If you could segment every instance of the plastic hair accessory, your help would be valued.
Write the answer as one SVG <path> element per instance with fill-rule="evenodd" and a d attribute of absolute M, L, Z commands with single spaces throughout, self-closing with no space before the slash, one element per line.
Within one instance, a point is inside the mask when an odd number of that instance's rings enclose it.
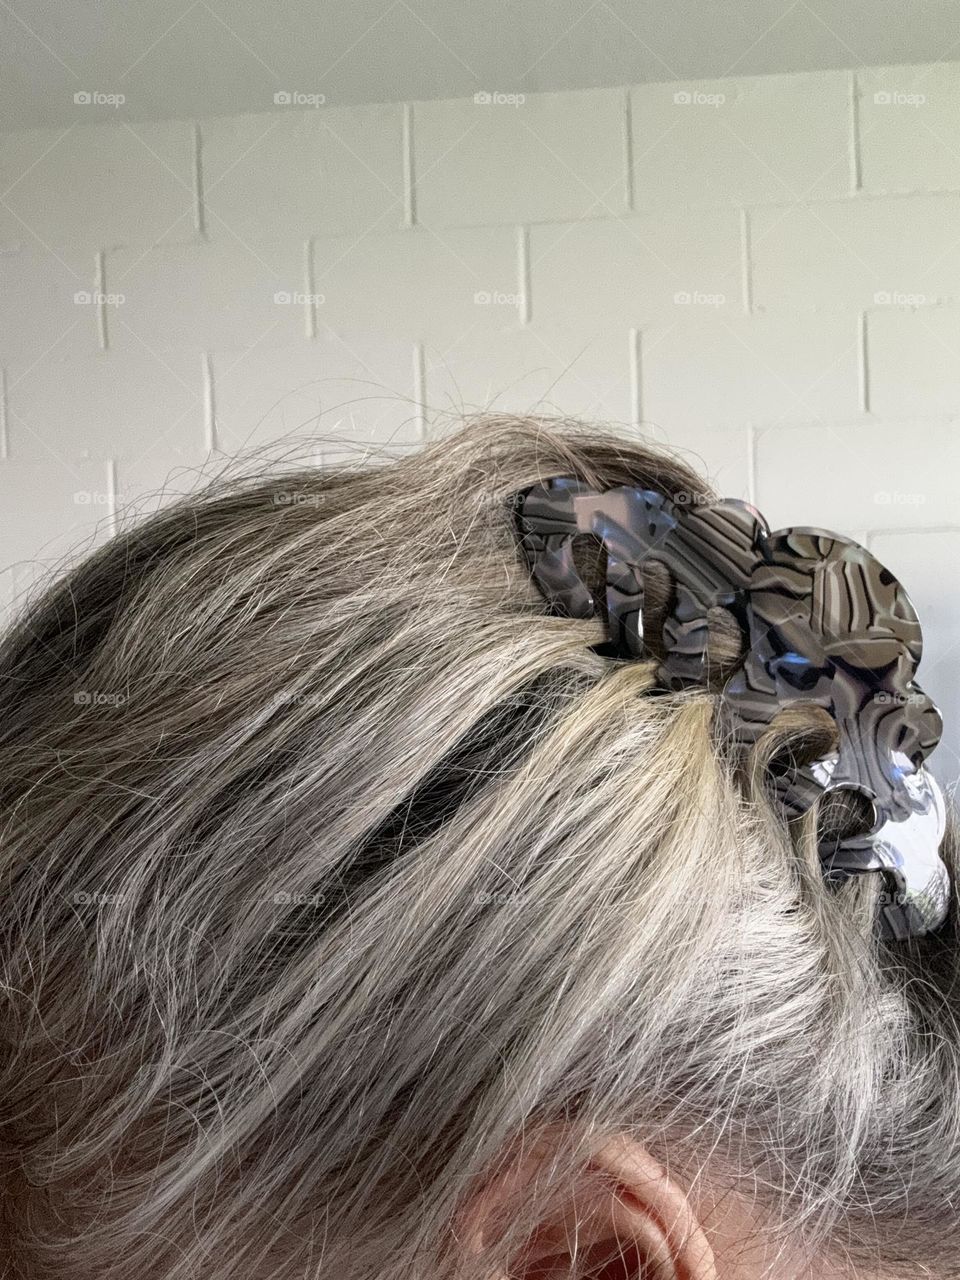
<path fill-rule="evenodd" d="M 803 815 L 824 792 L 846 790 L 865 798 L 870 816 L 857 834 L 820 844 L 824 875 L 832 882 L 869 872 L 883 873 L 891 891 L 880 896 L 880 925 L 885 936 L 898 939 L 930 933 L 941 925 L 949 907 L 950 879 L 938 852 L 945 828 L 945 806 L 940 787 L 922 764 L 941 738 L 942 722 L 937 708 L 912 680 L 923 648 L 918 618 L 901 584 L 865 548 L 836 534 L 805 527 L 771 532 L 757 509 L 739 500 L 681 502 L 651 490 L 622 486 L 602 491 L 562 476 L 518 494 L 516 516 L 521 544 L 535 582 L 557 613 L 576 618 L 597 617 L 597 603 L 575 564 L 574 539 L 594 534 L 606 553 L 606 611 L 610 642 L 603 650 L 623 659 L 652 658 L 643 637 L 644 570 L 655 561 L 671 583 L 671 598 L 658 640 L 658 683 L 667 690 L 706 684 L 709 616 L 722 609 L 737 623 L 742 639 L 741 660 L 722 685 L 721 710 L 725 730 L 738 745 L 749 748 L 784 708 L 797 704 L 820 706 L 834 720 L 837 734 L 835 751 L 812 763 L 785 765 L 773 782 L 787 818 Z"/>

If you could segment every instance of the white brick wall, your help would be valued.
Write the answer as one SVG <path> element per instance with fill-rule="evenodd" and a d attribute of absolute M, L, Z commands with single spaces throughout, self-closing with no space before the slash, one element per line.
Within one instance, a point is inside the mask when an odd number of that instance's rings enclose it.
<path fill-rule="evenodd" d="M 628 212 L 628 172 L 626 166 L 626 113 L 624 92 L 601 90 L 584 93 L 548 94 L 528 98 L 521 104 L 480 105 L 472 100 L 417 103 L 413 114 L 415 205 L 417 220 L 427 226 L 506 224 L 621 216 Z"/>
<path fill-rule="evenodd" d="M 956 496 L 960 463 L 960 63 L 664 84 L 530 97 L 521 103 L 460 101 L 303 110 L 185 122 L 95 124 L 0 135 L 0 608 L 9 608 L 40 571 L 115 529 L 116 521 L 191 485 L 243 448 L 269 445 L 327 459 L 371 445 L 411 448 L 462 408 L 553 411 L 615 421 L 688 453 L 726 493 L 755 499 L 773 524 L 814 522 L 862 537 L 907 582 L 927 624 L 926 682 L 953 717 L 938 768 L 948 780 L 960 774 L 960 599 L 954 577 L 960 541 Z"/>
<path fill-rule="evenodd" d="M 368 231 L 388 232 L 405 224 L 403 126 L 403 108 L 395 105 L 346 109 L 291 111 L 213 119 L 200 124 L 205 229 L 210 239 L 243 240 L 282 235 L 292 243 L 317 235 L 358 235 Z"/>
<path fill-rule="evenodd" d="M 0 212 L 0 243 L 5 247 L 39 244 L 44 247 L 66 245 L 101 249 L 128 242 L 149 244 L 159 240 L 185 240 L 197 234 L 196 203 L 195 127 L 183 122 L 78 125 L 63 129 L 45 129 L 0 135 L 0 180 L 4 194 Z"/>

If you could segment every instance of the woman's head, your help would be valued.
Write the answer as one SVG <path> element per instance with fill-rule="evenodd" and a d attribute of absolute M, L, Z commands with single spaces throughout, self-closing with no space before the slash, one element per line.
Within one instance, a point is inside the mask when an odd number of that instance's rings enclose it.
<path fill-rule="evenodd" d="M 794 716 L 760 741 L 745 769 L 728 757 L 715 731 L 715 690 L 653 695 L 653 663 L 615 663 L 590 648 L 605 638 L 602 622 L 550 617 L 517 548 L 509 496 L 553 474 L 707 496 L 706 486 L 673 458 L 590 429 L 490 419 L 389 466 L 307 471 L 212 488 L 121 534 L 32 605 L 0 651 L 0 846 L 2 957 L 0 1152 L 11 1258 L 25 1276 L 376 1280 L 571 1276 L 609 1279 L 671 1273 L 701 1280 L 703 1247 L 713 1244 L 718 1275 L 824 1274 L 849 1262 L 855 1274 L 959 1276 L 954 1208 L 960 1192 L 960 1056 L 955 909 L 938 935 L 893 946 L 878 938 L 874 879 L 829 887 L 818 864 L 818 824 L 844 821 L 823 805 L 787 831 L 765 784 L 775 759 L 822 749 L 823 721 Z M 619 1272 L 600 1255 L 611 1239 L 623 1245 Z M 652 582 L 645 630 L 665 608 Z M 574 1222 L 582 1233 L 576 1264 L 568 1258 Z M 718 628 L 718 670 L 731 649 Z"/>

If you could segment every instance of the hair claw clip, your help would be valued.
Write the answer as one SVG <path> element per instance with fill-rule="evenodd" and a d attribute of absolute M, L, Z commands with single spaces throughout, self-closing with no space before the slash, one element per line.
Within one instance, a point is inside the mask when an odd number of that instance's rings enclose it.
<path fill-rule="evenodd" d="M 743 659 L 722 686 L 721 711 L 727 730 L 738 744 L 749 748 L 787 705 L 802 704 L 822 707 L 837 727 L 837 750 L 813 763 L 789 767 L 774 780 L 778 798 L 788 819 L 804 814 L 824 792 L 851 791 L 866 799 L 871 821 L 854 835 L 820 844 L 824 874 L 832 882 L 868 872 L 882 872 L 892 891 L 881 898 L 880 917 L 883 934 L 894 939 L 935 931 L 947 916 L 950 894 L 949 873 L 938 852 L 946 823 L 943 793 L 923 763 L 940 739 L 943 724 L 937 708 L 913 680 L 922 653 L 921 625 L 902 585 L 866 548 L 839 535 L 807 527 L 772 532 L 756 508 L 735 499 L 683 504 L 653 490 L 624 486 L 599 491 L 573 478 L 557 477 L 518 494 L 515 521 L 533 579 L 556 612 L 579 619 L 596 616 L 597 604 L 574 560 L 574 538 L 589 533 L 600 539 L 606 554 L 605 606 L 612 652 L 624 659 L 649 658 L 643 634 L 644 571 L 653 562 L 667 573 L 673 595 L 663 625 L 657 683 L 669 689 L 706 683 L 710 613 L 726 609 L 743 638 Z"/>

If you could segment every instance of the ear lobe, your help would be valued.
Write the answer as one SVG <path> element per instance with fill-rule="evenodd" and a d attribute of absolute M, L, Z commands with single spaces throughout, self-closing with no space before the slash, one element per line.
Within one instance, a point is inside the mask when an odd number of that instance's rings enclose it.
<path fill-rule="evenodd" d="M 569 1191 L 513 1257 L 499 1265 L 492 1264 L 486 1280 L 717 1280 L 713 1251 L 685 1192 L 641 1145 L 623 1135 L 606 1143 L 589 1161 Z M 465 1255 L 475 1257 L 489 1250 L 495 1255 L 497 1240 L 506 1236 L 512 1219 L 520 1218 L 551 1158 L 550 1132 L 545 1130 L 535 1145 L 516 1158 L 475 1196 L 462 1220 L 461 1247 Z"/>

